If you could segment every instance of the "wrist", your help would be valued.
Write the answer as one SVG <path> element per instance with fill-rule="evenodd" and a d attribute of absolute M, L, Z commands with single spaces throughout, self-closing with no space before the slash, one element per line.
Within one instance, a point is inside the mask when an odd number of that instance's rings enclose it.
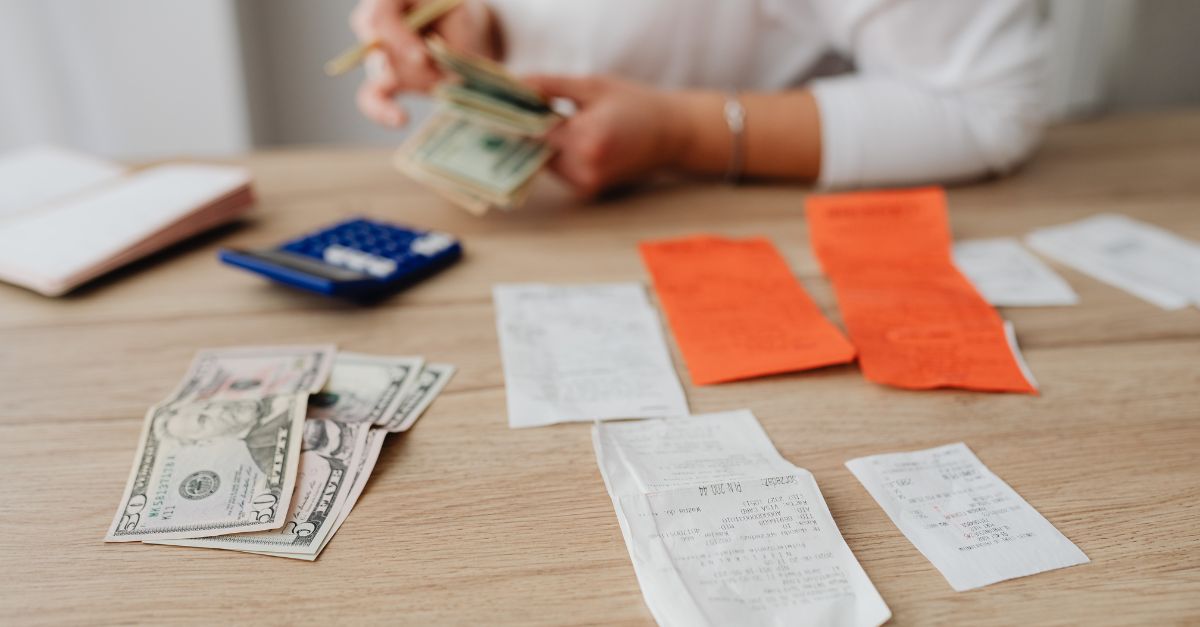
<path fill-rule="evenodd" d="M 665 167 L 673 169 L 684 169 L 688 154 L 691 149 L 693 137 L 693 126 L 692 115 L 686 96 L 686 92 L 667 91 L 662 93 L 663 105 L 661 114 L 662 120 L 661 126 L 662 132 L 662 151 Z"/>
<path fill-rule="evenodd" d="M 670 114 L 665 123 L 672 137 L 673 154 L 670 167 L 692 173 L 712 175 L 727 173 L 732 152 L 732 140 L 724 116 L 725 96 L 718 92 L 685 91 L 681 92 L 670 92 L 668 96 L 672 103 Z"/>

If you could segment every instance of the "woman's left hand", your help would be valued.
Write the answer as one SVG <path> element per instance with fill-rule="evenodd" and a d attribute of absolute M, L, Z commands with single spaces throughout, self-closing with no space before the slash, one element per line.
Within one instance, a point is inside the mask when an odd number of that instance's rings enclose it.
<path fill-rule="evenodd" d="M 577 109 L 575 114 L 547 134 L 546 141 L 559 152 L 548 165 L 583 196 L 591 197 L 615 185 L 643 178 L 656 171 L 676 165 L 688 145 L 687 121 L 675 95 L 632 82 L 605 76 L 590 77 L 534 76 L 524 78 L 525 82 L 548 98 L 565 98 L 575 102 Z"/>

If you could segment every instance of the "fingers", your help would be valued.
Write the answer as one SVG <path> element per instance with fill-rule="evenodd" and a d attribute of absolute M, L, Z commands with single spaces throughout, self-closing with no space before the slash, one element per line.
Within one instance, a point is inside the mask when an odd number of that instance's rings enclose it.
<path fill-rule="evenodd" d="M 408 0 L 361 0 L 350 15 L 350 24 L 357 37 L 363 42 L 379 42 L 379 47 L 368 56 L 366 66 L 367 76 L 356 94 L 356 105 L 366 117 L 379 124 L 393 128 L 403 126 L 407 121 L 406 111 L 394 101 L 399 94 L 406 91 L 428 91 L 441 77 L 435 69 L 419 36 L 408 29 L 404 21 L 405 11 L 412 2 Z"/>
<path fill-rule="evenodd" d="M 393 47 L 390 51 L 389 58 L 392 64 L 397 84 L 402 90 L 427 92 L 442 79 L 442 75 L 435 66 L 428 52 L 423 43 L 419 43 L 415 46 L 405 47 L 397 49 Z"/>
<path fill-rule="evenodd" d="M 596 171 L 587 167 L 568 153 L 559 153 L 546 164 L 549 169 L 570 185 L 575 194 L 581 198 L 588 199 L 596 197 L 603 189 Z"/>
<path fill-rule="evenodd" d="M 399 90 L 393 76 L 386 72 L 373 77 L 369 76 L 360 86 L 356 96 L 356 101 L 359 109 L 367 118 L 381 125 L 395 128 L 403 126 L 407 121 L 407 115 L 403 108 L 398 105 L 395 100 Z"/>
<path fill-rule="evenodd" d="M 552 75 L 533 75 L 522 78 L 524 82 L 547 98 L 564 98 L 575 101 L 581 105 L 586 105 L 600 96 L 604 88 L 603 78 L 597 77 L 583 77 Z"/>
<path fill-rule="evenodd" d="M 581 197 L 588 198 L 596 197 L 610 182 L 611 152 L 608 148 L 608 143 L 603 135 L 595 131 L 587 120 L 572 119 L 553 129 L 545 136 L 545 141 L 558 152 L 548 165 L 550 169 L 570 184 Z"/>
<path fill-rule="evenodd" d="M 356 96 L 356 102 L 361 112 L 369 119 L 384 126 L 395 127 L 402 126 L 408 120 L 404 110 L 394 101 L 401 89 L 388 57 L 383 51 L 372 51 L 365 60 L 366 79 L 360 86 Z"/>
<path fill-rule="evenodd" d="M 396 91 L 428 91 L 440 78 L 440 73 L 436 70 L 420 36 L 408 28 L 404 20 L 405 9 L 413 3 L 405 0 L 362 0 L 351 14 L 350 23 L 352 29 L 362 42 L 379 41 L 379 50 L 386 55 L 386 63 L 394 77 Z"/>

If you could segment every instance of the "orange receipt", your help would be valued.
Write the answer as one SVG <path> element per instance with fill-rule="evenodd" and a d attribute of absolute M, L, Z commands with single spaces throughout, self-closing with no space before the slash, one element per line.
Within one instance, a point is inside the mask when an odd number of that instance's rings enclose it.
<path fill-rule="evenodd" d="M 858 351 L 861 367 L 868 380 L 904 388 L 919 389 L 953 387 L 977 390 L 1036 393 L 1005 323 L 953 264 L 944 192 L 939 188 L 810 196 L 805 204 L 813 250 L 833 284 L 845 325 Z"/>
<path fill-rule="evenodd" d="M 827 320 L 794 277 L 783 258 L 769 240 L 761 237 L 739 240 L 710 236 L 696 236 L 686 238 L 642 243 L 639 248 L 695 385 L 703 385 L 851 362 L 856 352 L 839 330 Z"/>

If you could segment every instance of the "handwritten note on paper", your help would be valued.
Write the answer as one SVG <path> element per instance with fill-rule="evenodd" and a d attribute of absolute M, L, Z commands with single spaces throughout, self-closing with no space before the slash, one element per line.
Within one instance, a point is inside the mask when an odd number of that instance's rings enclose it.
<path fill-rule="evenodd" d="M 1087 556 L 979 460 L 964 443 L 958 443 L 922 451 L 878 455 L 850 460 L 846 465 L 904 534 L 941 573 L 956 591 L 965 591 L 1001 581 L 1088 562 Z"/>
<path fill-rule="evenodd" d="M 734 480 L 648 494 L 647 498 L 659 539 L 676 568 L 685 588 L 711 625 L 880 625 L 892 615 L 842 538 L 811 473 L 797 469 L 792 474 L 746 481 Z"/>
<path fill-rule="evenodd" d="M 909 389 L 952 387 L 984 391 L 1037 393 L 1034 385 L 1025 376 L 1012 349 L 1002 319 L 953 264 L 945 195 L 939 187 L 812 196 L 806 200 L 806 213 L 814 251 L 834 287 L 845 324 L 858 353 L 864 376 L 873 381 Z"/>
<path fill-rule="evenodd" d="M 854 348 L 834 325 L 827 320 L 790 271 L 785 260 L 768 239 L 761 237 L 738 240 L 711 236 L 692 237 L 642 243 L 639 248 L 695 385 L 703 385 L 851 362 L 855 354 Z"/>
<path fill-rule="evenodd" d="M 743 615 L 737 624 L 830 624 L 832 616 L 842 618 L 836 624 L 879 625 L 891 614 L 842 540 L 810 475 L 787 462 L 776 450 L 751 412 L 743 410 L 666 420 L 597 423 L 593 428 L 593 441 L 602 475 L 613 503 L 647 605 L 660 625 L 728 624 L 724 612 L 753 603 L 755 613 Z M 761 534 L 762 520 L 723 521 L 715 533 L 737 534 L 739 553 L 728 552 L 721 546 L 711 546 L 710 555 L 718 562 L 700 562 L 682 545 L 667 544 L 657 520 L 668 511 L 682 511 L 670 504 L 701 494 L 697 486 L 721 485 L 733 482 L 752 487 L 770 477 L 808 476 L 798 485 L 808 509 L 799 515 L 822 521 L 819 530 L 804 526 L 808 534 L 801 540 L 809 545 L 829 548 L 808 554 L 776 532 Z M 755 580 L 753 589 L 741 586 L 721 597 L 708 584 L 715 572 L 709 567 L 736 556 L 744 568 L 765 568 L 763 578 Z M 717 515 L 728 503 L 709 502 L 706 511 Z M 825 572 L 827 589 L 817 585 L 817 571 Z M 821 596 L 816 590 L 832 590 L 836 581 L 839 591 Z M 705 489 L 706 496 L 724 488 Z M 853 600 L 841 593 L 850 589 Z M 800 566 L 805 566 L 801 574 L 793 577 Z M 662 523 L 673 530 L 675 523 Z"/>
<path fill-rule="evenodd" d="M 1027 243 L 1038 252 L 1165 309 L 1179 309 L 1189 305 L 1200 306 L 1200 245 L 1177 236 L 1165 230 L 1121 215 L 1101 214 L 1078 222 L 1036 230 L 1027 236 Z"/>
<path fill-rule="evenodd" d="M 1014 238 L 995 238 L 958 241 L 954 245 L 953 252 L 956 265 L 988 302 L 995 306 L 1019 306 L 1024 307 L 1073 305 L 1078 303 L 1078 297 L 1068 284 L 1044 263 L 1025 249 Z"/>
<path fill-rule="evenodd" d="M 618 418 L 686 415 L 689 409 L 664 341 L 659 319 L 647 300 L 644 288 L 635 282 L 579 285 L 503 284 L 493 288 L 506 388 L 509 424 L 513 428 L 541 426 L 559 422 Z"/>

